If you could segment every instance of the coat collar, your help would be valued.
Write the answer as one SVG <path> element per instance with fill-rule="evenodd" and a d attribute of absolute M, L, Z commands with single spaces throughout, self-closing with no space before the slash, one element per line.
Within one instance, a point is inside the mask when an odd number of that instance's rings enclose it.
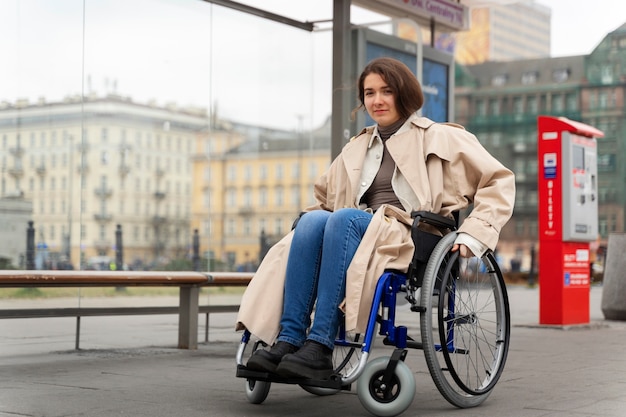
<path fill-rule="evenodd" d="M 425 163 L 424 140 L 424 130 L 436 123 L 427 118 L 418 116 L 414 114 L 407 121 L 395 134 L 387 140 L 387 147 L 398 168 L 406 179 L 423 207 L 428 207 L 431 203 L 430 187 L 423 185 L 428 183 L 428 174 Z M 377 126 L 370 126 L 363 129 L 357 137 L 353 138 L 344 148 L 342 156 L 353 194 L 359 190 L 362 169 L 368 149 L 372 146 Z"/>

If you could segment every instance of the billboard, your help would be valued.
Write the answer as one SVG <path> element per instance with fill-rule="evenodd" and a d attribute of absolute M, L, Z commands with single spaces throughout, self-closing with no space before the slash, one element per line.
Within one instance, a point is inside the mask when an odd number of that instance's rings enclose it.
<path fill-rule="evenodd" d="M 397 59 L 405 63 L 421 82 L 425 101 L 421 114 L 437 122 L 453 121 L 454 59 L 452 55 L 427 46 L 418 47 L 416 43 L 404 39 L 363 28 L 354 30 L 353 36 L 354 44 L 353 51 L 355 55 L 354 64 L 355 62 L 354 74 L 359 74 L 368 62 L 376 58 L 385 56 Z M 365 112 L 359 112 L 353 131 L 375 123 Z M 422 51 L 418 58 L 418 50 Z"/>

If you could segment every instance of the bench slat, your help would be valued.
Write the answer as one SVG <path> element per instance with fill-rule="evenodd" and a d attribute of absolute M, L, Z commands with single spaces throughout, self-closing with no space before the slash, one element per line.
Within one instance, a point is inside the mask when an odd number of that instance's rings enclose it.
<path fill-rule="evenodd" d="M 0 271 L 0 287 L 36 287 L 59 286 L 75 286 L 79 287 L 92 286 L 169 286 L 192 285 L 204 285 L 209 283 L 208 275 L 197 272 L 139 271 L 50 271 L 43 270 L 31 271 Z"/>
<path fill-rule="evenodd" d="M 140 315 L 175 314 L 179 314 L 179 306 L 147 306 L 145 307 L 90 307 L 68 308 L 43 308 L 21 309 L 8 309 L 0 310 L 0 319 L 35 318 L 76 317 L 101 316 Z M 237 312 L 240 306 L 236 305 L 205 305 L 199 307 L 199 313 L 203 314 L 212 313 Z"/>
<path fill-rule="evenodd" d="M 221 272 L 207 272 L 208 281 L 207 285 L 214 286 L 247 286 L 255 274 L 253 273 L 222 272 Z"/>

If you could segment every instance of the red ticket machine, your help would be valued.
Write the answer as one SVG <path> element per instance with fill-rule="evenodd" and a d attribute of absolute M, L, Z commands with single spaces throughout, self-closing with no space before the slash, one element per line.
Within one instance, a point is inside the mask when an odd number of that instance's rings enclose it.
<path fill-rule="evenodd" d="M 586 324 L 590 321 L 589 306 L 590 265 L 589 242 L 597 240 L 598 233 L 597 149 L 596 138 L 603 137 L 603 132 L 591 126 L 561 117 L 538 116 L 538 168 L 539 222 L 539 250 L 540 324 L 555 325 Z"/>

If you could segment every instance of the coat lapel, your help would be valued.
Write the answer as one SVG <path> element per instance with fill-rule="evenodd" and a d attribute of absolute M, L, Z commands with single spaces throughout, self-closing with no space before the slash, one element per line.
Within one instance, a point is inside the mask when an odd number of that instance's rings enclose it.
<path fill-rule="evenodd" d="M 350 190 L 352 194 L 350 202 L 358 206 L 358 202 L 354 201 L 360 187 L 360 180 L 364 161 L 367 150 L 367 148 L 371 135 L 365 135 L 356 140 L 351 141 L 345 146 L 341 154 L 348 178 L 350 186 Z"/>
<path fill-rule="evenodd" d="M 429 209 L 428 207 L 432 202 L 424 153 L 423 130 L 412 126 L 412 129 L 398 135 L 393 136 L 386 141 L 387 149 L 394 160 L 397 167 L 405 178 L 418 199 L 421 205 L 420 209 Z M 414 129 L 418 130 L 417 135 Z"/>

